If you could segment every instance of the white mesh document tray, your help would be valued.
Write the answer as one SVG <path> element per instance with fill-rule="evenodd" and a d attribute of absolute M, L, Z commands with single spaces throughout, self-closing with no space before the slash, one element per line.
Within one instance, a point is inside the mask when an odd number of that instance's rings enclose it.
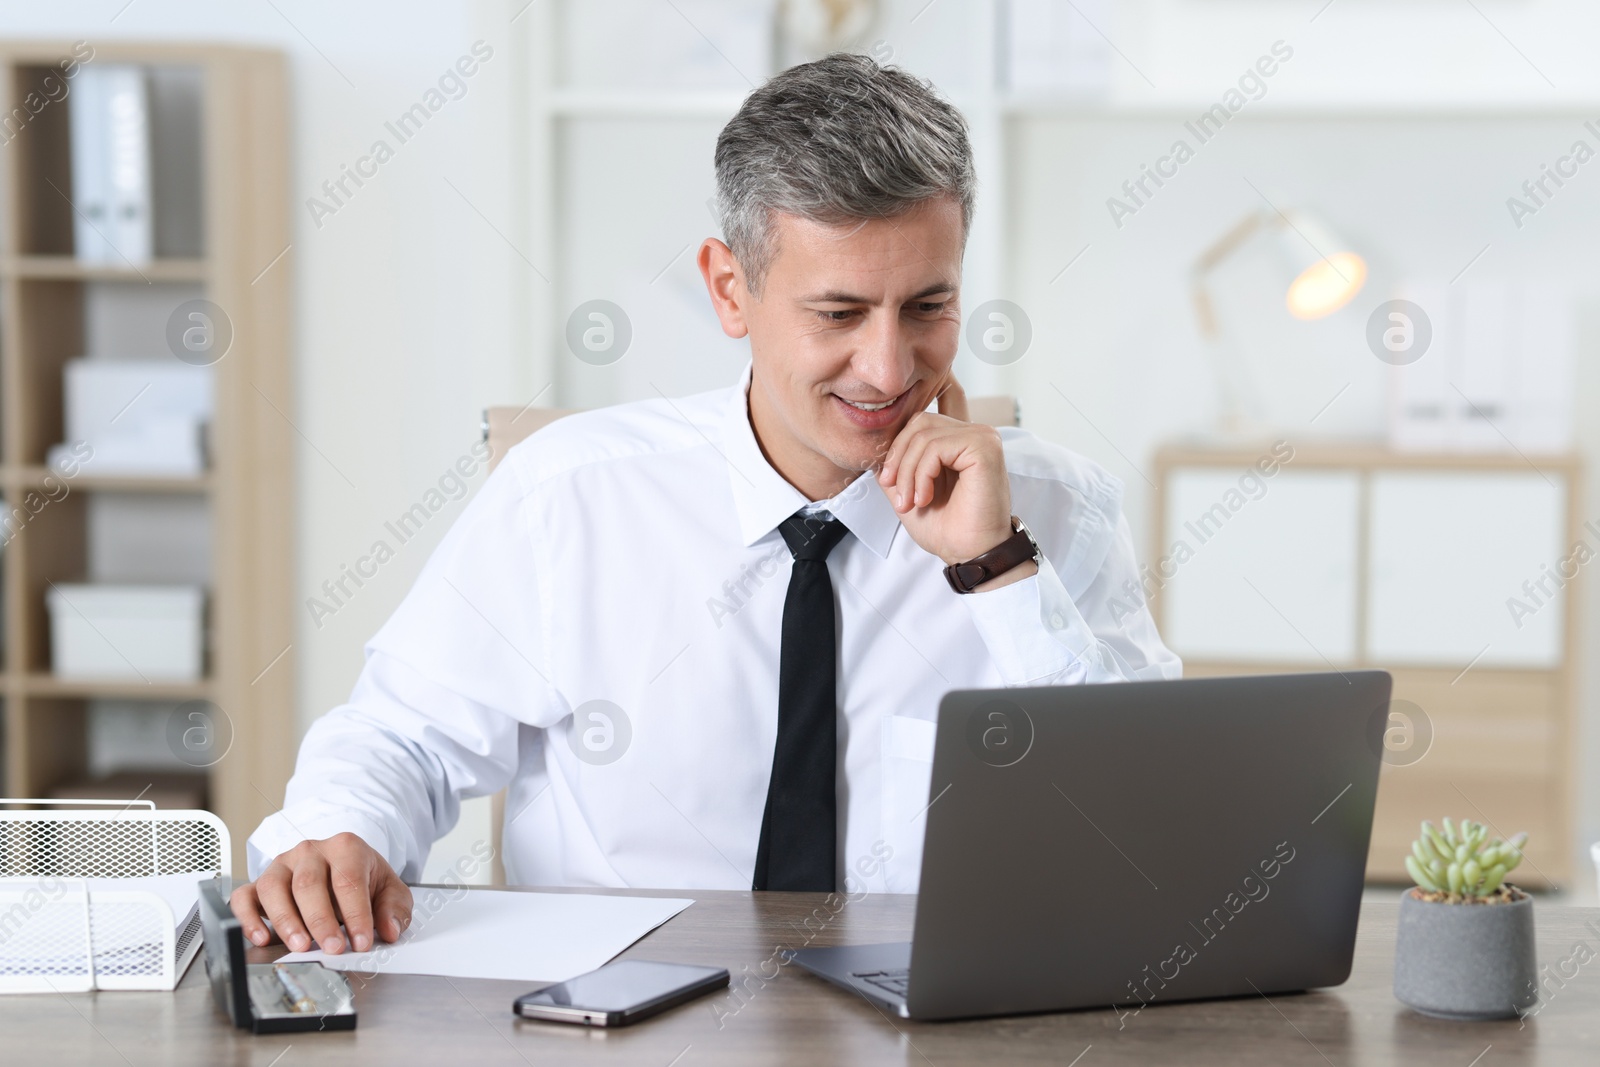
<path fill-rule="evenodd" d="M 197 810 L 157 810 L 150 801 L 0 799 L 0 993 L 173 989 L 197 953 L 201 939 L 200 921 L 182 875 L 231 876 L 231 841 L 225 824 L 213 813 Z M 16 810 L 17 805 L 50 806 L 57 810 Z"/>

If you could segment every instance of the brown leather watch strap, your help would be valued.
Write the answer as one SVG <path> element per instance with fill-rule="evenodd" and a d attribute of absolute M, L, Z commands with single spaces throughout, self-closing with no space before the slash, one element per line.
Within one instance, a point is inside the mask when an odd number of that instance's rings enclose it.
<path fill-rule="evenodd" d="M 943 571 L 952 589 L 959 594 L 972 593 L 977 587 L 994 578 L 1038 557 L 1038 548 L 1021 520 L 1013 515 L 1011 519 L 1014 533 L 995 548 L 968 561 L 947 566 Z"/>

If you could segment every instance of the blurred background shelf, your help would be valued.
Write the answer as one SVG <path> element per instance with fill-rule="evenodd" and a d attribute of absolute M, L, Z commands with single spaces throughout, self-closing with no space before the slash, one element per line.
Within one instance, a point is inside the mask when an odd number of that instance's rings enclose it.
<path fill-rule="evenodd" d="M 87 799 L 110 800 L 135 799 L 152 801 L 157 808 L 186 809 L 205 808 L 208 790 L 207 776 L 203 773 L 170 772 L 120 772 L 97 778 L 69 779 L 63 781 L 50 792 L 49 797 L 60 799 Z"/>
<path fill-rule="evenodd" d="M 1367 870 L 1370 881 L 1403 883 L 1409 879 L 1403 864 L 1421 822 L 1447 816 L 1485 821 L 1502 837 L 1526 830 L 1532 835 L 1517 883 L 1542 888 L 1568 886 L 1576 871 L 1568 844 L 1578 817 L 1577 597 L 1547 578 L 1550 566 L 1583 538 L 1579 457 L 1402 453 L 1369 446 L 1290 447 L 1287 460 L 1256 466 L 1275 446 L 1264 442 L 1259 448 L 1168 447 L 1155 457 L 1157 536 L 1146 550 L 1146 592 L 1165 640 L 1184 658 L 1186 676 L 1209 676 L 1380 668 L 1393 673 L 1395 702 L 1382 710 L 1385 752 Z M 1508 612 L 1509 597 L 1526 602 L 1528 614 Z M 1523 582 L 1542 582 L 1547 592 L 1529 592 Z"/>
<path fill-rule="evenodd" d="M 206 494 L 213 489 L 214 483 L 210 472 L 196 477 L 180 476 L 139 476 L 97 475 L 83 473 L 67 478 L 45 466 L 7 467 L 0 471 L 0 479 L 9 487 L 18 489 L 37 488 L 52 489 L 63 484 L 82 491 Z"/>
<path fill-rule="evenodd" d="M 19 688 L 23 694 L 40 697 L 99 698 L 145 701 L 181 702 L 210 699 L 215 687 L 209 681 L 142 681 L 136 678 L 114 680 L 66 678 L 42 672 L 24 675 Z"/>
<path fill-rule="evenodd" d="M 560 117 L 612 118 L 716 118 L 725 121 L 737 111 L 745 94 L 735 91 L 668 91 L 664 92 L 594 89 L 563 89 L 553 90 L 545 101 L 550 114 Z"/>
<path fill-rule="evenodd" d="M 4 793 L 15 796 L 145 796 L 211 808 L 229 824 L 242 870 L 244 837 L 271 808 L 264 796 L 279 795 L 292 765 L 295 658 L 292 654 L 293 393 L 289 355 L 290 283 L 286 70 L 280 54 L 264 50 L 176 43 L 95 43 L 92 67 L 135 71 L 147 94 L 152 256 L 85 258 L 74 179 L 90 172 L 74 163 L 73 115 L 87 114 L 79 63 L 73 93 L 28 110 L 75 51 L 69 42 L 0 43 L 0 114 L 30 114 L 25 130 L 9 141 L 0 173 L 0 303 L 0 484 L 9 518 L 4 554 Z M 68 440 L 63 378 L 70 361 L 141 361 L 156 376 L 182 363 L 207 365 L 212 399 L 204 472 L 197 475 L 93 473 L 93 462 L 68 470 L 49 450 Z M 47 597 L 75 584 L 204 588 L 203 676 L 191 682 L 56 677 Z M 226 348 L 199 353 L 175 345 L 199 299 L 209 319 L 224 319 Z M 129 390 L 126 411 L 146 396 L 146 388 Z"/>
<path fill-rule="evenodd" d="M 5 259 L 1 273 L 21 278 L 98 281 L 146 282 L 204 282 L 208 268 L 205 260 L 186 258 L 157 259 L 136 263 L 84 263 L 71 256 L 55 255 L 23 255 Z"/>

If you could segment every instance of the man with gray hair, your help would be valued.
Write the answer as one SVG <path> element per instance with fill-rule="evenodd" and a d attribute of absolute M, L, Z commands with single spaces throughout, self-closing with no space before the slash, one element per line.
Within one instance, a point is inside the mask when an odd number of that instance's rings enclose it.
<path fill-rule="evenodd" d="M 457 822 L 460 799 L 508 790 L 502 860 L 512 883 L 565 886 L 915 891 L 937 707 L 947 690 L 1175 677 L 1180 670 L 1144 609 L 1124 606 L 1140 580 L 1117 479 L 1088 461 L 1023 431 L 972 424 L 952 368 L 959 344 L 961 267 L 977 186 L 964 119 L 922 81 L 858 55 L 836 55 L 782 72 L 750 95 L 716 144 L 718 199 L 726 240 L 705 239 L 697 262 L 724 333 L 749 340 L 750 362 L 736 386 L 693 397 L 654 399 L 566 417 L 512 449 L 433 554 L 406 600 L 372 640 L 353 696 L 309 730 L 283 807 L 250 837 L 251 883 L 235 891 L 233 906 L 255 944 L 268 942 L 264 915 L 292 949 L 363 950 L 401 936 L 429 847 Z"/>

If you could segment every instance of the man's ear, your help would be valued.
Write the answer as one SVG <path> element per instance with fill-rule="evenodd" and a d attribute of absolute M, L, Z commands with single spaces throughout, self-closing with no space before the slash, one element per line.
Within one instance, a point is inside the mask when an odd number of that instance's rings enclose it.
<path fill-rule="evenodd" d="M 745 337 L 748 333 L 748 326 L 745 316 L 745 302 L 750 299 L 739 264 L 728 246 L 717 238 L 708 238 L 702 243 L 697 256 L 697 262 L 705 283 L 715 312 L 726 335 L 736 339 Z"/>

